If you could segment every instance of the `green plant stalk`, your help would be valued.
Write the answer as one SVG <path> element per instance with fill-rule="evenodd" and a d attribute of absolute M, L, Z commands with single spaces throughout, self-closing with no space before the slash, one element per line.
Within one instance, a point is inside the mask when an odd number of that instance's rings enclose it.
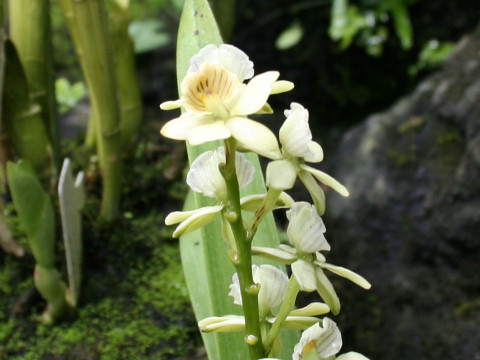
<path fill-rule="evenodd" d="M 83 74 L 86 74 L 86 66 L 83 52 L 79 45 L 78 30 L 75 24 L 75 20 L 73 12 L 72 0 L 57 0 L 60 7 L 73 42 L 74 46 Z M 90 92 L 89 94 L 90 104 L 92 109 L 89 118 L 85 142 L 86 147 L 91 150 L 94 150 L 96 145 L 96 138 L 95 125 L 98 121 L 94 118 L 99 111 L 95 108 L 96 104 L 93 100 Z M 91 89 L 90 78 L 86 77 L 87 88 Z"/>
<path fill-rule="evenodd" d="M 16 48 L 25 72 L 32 102 L 40 105 L 42 119 L 49 135 L 52 146 L 55 167 L 58 171 L 60 156 L 60 133 L 55 100 L 51 34 L 50 29 L 49 0 L 16 0 L 9 2 L 10 36 Z"/>
<path fill-rule="evenodd" d="M 116 93 L 116 86 L 112 53 L 108 29 L 106 12 L 103 1 L 98 0 L 73 1 L 73 10 L 75 31 L 78 41 L 79 51 L 83 54 L 85 76 L 90 87 L 92 106 L 94 112 L 95 128 L 98 155 L 103 178 L 103 188 L 100 218 L 108 222 L 117 217 L 119 209 L 121 169 L 120 158 L 120 119 L 119 108 Z"/>
<path fill-rule="evenodd" d="M 249 347 L 250 356 L 252 360 L 263 358 L 265 354 L 263 346 L 259 319 L 258 296 L 259 287 L 254 283 L 252 273 L 252 265 L 251 242 L 247 241 L 247 236 L 246 231 L 243 226 L 243 220 L 240 203 L 240 194 L 235 164 L 236 140 L 232 138 L 225 140 L 226 166 L 221 170 L 226 183 L 230 209 L 236 214 L 236 219 L 231 222 L 232 231 L 235 238 L 236 252 L 236 258 L 234 262 L 239 279 L 240 286 L 245 319 L 246 331 L 245 339 Z"/>
<path fill-rule="evenodd" d="M 293 274 L 292 274 L 289 281 L 284 300 L 282 304 L 275 320 L 267 334 L 264 340 L 264 346 L 268 353 L 269 352 L 281 328 L 287 317 L 294 308 L 296 299 L 298 294 L 300 290 L 300 287 Z"/>
<path fill-rule="evenodd" d="M 49 165 L 51 149 L 49 138 L 42 120 L 40 107 L 32 103 L 29 97 L 29 90 L 25 74 L 14 46 L 11 41 L 6 41 L 4 45 L 6 58 L 4 85 L 8 90 L 3 93 L 2 120 L 2 128 L 6 131 L 8 139 L 12 144 L 15 151 L 20 158 L 27 160 L 35 169 L 38 175 L 42 175 L 45 170 Z"/>
<path fill-rule="evenodd" d="M 142 125 L 143 109 L 140 89 L 136 72 L 134 50 L 134 44 L 128 32 L 128 28 L 130 23 L 130 17 L 128 11 L 128 3 L 117 0 L 110 0 L 111 6 L 110 26 L 112 37 L 115 56 L 115 71 L 119 94 L 120 101 L 121 133 L 121 142 L 123 146 L 130 145 L 137 135 Z"/>

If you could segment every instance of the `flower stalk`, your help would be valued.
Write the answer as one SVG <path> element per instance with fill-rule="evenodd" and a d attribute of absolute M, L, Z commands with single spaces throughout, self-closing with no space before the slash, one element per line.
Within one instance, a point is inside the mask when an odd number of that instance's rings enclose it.
<path fill-rule="evenodd" d="M 234 263 L 239 279 L 245 317 L 245 340 L 249 347 L 250 355 L 252 359 L 258 359 L 265 356 L 259 320 L 258 294 L 259 288 L 253 281 L 251 254 L 251 243 L 247 240 L 247 236 L 243 224 L 243 220 L 241 212 L 239 186 L 236 171 L 235 150 L 236 152 L 236 140 L 232 138 L 225 140 L 225 146 L 226 164 L 221 170 L 224 177 L 227 189 L 228 201 L 232 211 L 237 215 L 234 220 L 230 222 L 235 241 L 236 249 L 236 260 Z"/>

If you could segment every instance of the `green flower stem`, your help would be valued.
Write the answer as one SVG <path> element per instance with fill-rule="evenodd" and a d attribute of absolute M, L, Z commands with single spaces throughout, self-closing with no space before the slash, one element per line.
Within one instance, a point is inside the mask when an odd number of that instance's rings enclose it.
<path fill-rule="evenodd" d="M 281 190 L 272 189 L 268 189 L 267 194 L 258 210 L 256 211 L 249 227 L 248 235 L 247 239 L 250 243 L 253 239 L 260 223 L 264 216 L 270 212 L 274 207 L 279 197 L 282 192 Z"/>
<path fill-rule="evenodd" d="M 73 12 L 77 38 L 80 51 L 83 55 L 85 76 L 90 89 L 94 113 L 96 139 L 100 165 L 102 170 L 103 182 L 102 200 L 100 214 L 100 218 L 108 222 L 113 220 L 118 214 L 119 208 L 121 174 L 120 153 L 120 116 L 118 104 L 111 43 L 108 29 L 107 18 L 104 2 L 100 0 L 73 1 Z"/>
<path fill-rule="evenodd" d="M 293 274 L 292 274 L 290 278 L 285 297 L 278 314 L 264 341 L 264 348 L 269 352 L 281 328 L 287 317 L 294 308 L 296 299 L 298 294 L 300 290 L 300 287 Z"/>
<path fill-rule="evenodd" d="M 229 200 L 230 210 L 237 214 L 236 218 L 230 220 L 232 231 L 234 235 L 237 251 L 234 263 L 239 279 L 245 320 L 246 332 L 245 340 L 248 344 L 251 359 L 254 360 L 265 357 L 265 352 L 263 346 L 259 318 L 258 295 L 259 287 L 253 282 L 251 254 L 251 242 L 247 240 L 247 235 L 243 225 L 240 202 L 240 194 L 235 164 L 235 155 L 236 143 L 235 139 L 231 138 L 225 141 L 226 155 L 226 164 L 221 170 L 226 183 Z"/>

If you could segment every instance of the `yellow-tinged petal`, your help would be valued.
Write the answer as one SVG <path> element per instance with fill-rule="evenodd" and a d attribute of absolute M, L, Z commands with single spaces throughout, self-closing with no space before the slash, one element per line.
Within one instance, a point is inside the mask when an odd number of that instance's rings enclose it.
<path fill-rule="evenodd" d="M 266 174 L 266 187 L 279 190 L 285 190 L 290 189 L 294 186 L 297 175 L 297 167 L 288 160 L 276 160 L 271 162 L 267 165 Z"/>
<path fill-rule="evenodd" d="M 242 210 L 246 211 L 253 212 L 257 211 L 262 204 L 267 194 L 255 194 L 253 195 L 249 195 L 241 198 L 240 202 Z M 282 192 L 277 200 L 274 205 L 273 210 L 281 208 L 289 208 L 294 202 L 293 198 L 285 192 Z"/>
<path fill-rule="evenodd" d="M 345 186 L 344 186 L 339 182 L 331 176 L 321 171 L 307 165 L 303 164 L 302 163 L 301 168 L 306 171 L 307 171 L 311 174 L 317 179 L 324 184 L 330 187 L 341 195 L 345 197 L 349 197 L 349 193 Z"/>
<path fill-rule="evenodd" d="M 292 316 L 315 316 L 322 315 L 327 313 L 331 310 L 330 309 L 327 304 L 318 302 L 314 302 L 302 308 L 291 311 L 290 314 Z"/>
<path fill-rule="evenodd" d="M 278 80 L 280 81 L 275 81 L 272 85 L 272 89 L 271 94 L 277 94 L 289 91 L 293 89 L 294 87 L 294 83 L 289 81 L 283 80 Z"/>
<path fill-rule="evenodd" d="M 250 80 L 230 112 L 231 115 L 248 115 L 253 114 L 262 109 L 268 98 L 271 92 L 273 84 L 280 74 L 276 71 L 269 71 L 256 76 Z"/>
<path fill-rule="evenodd" d="M 229 129 L 225 125 L 225 121 L 215 121 L 215 122 L 204 125 L 189 128 L 186 132 L 186 138 L 192 146 L 199 145 L 211 141 L 227 139 L 232 135 Z"/>
<path fill-rule="evenodd" d="M 250 119 L 242 117 L 235 117 L 228 120 L 226 125 L 234 138 L 240 142 L 242 147 L 261 155 L 271 158 L 278 158 L 281 154 L 279 149 L 277 140 L 274 134 L 264 125 Z"/>
<path fill-rule="evenodd" d="M 211 118 L 204 116 L 193 115 L 189 113 L 183 113 L 180 117 L 173 119 L 169 121 L 161 128 L 160 133 L 165 137 L 177 140 L 185 140 L 187 130 L 194 127 L 204 125 L 212 122 Z"/>
<path fill-rule="evenodd" d="M 188 218 L 181 222 L 174 232 L 172 236 L 175 238 L 179 237 L 184 234 L 195 230 L 211 222 L 223 208 L 223 205 L 217 205 L 215 206 L 211 206 L 205 207 L 195 210 L 194 214 L 190 215 Z"/>
<path fill-rule="evenodd" d="M 178 100 L 172 101 L 167 101 L 160 104 L 160 108 L 163 110 L 171 110 L 180 108 L 182 106 L 182 102 L 179 98 Z"/>
<path fill-rule="evenodd" d="M 202 332 L 234 332 L 244 330 L 245 326 L 245 320 L 243 316 L 228 315 L 221 317 L 210 317 L 202 320 L 197 324 Z"/>

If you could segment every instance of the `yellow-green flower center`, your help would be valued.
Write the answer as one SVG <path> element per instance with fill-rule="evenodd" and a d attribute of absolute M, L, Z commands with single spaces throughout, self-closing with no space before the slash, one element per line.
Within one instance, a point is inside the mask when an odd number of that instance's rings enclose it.
<path fill-rule="evenodd" d="M 182 85 L 183 100 L 185 108 L 190 111 L 210 113 L 214 119 L 227 119 L 229 116 L 229 110 L 232 100 L 236 94 L 239 85 L 241 85 L 236 76 L 220 66 L 216 65 L 206 64 L 197 72 L 186 77 Z"/>

